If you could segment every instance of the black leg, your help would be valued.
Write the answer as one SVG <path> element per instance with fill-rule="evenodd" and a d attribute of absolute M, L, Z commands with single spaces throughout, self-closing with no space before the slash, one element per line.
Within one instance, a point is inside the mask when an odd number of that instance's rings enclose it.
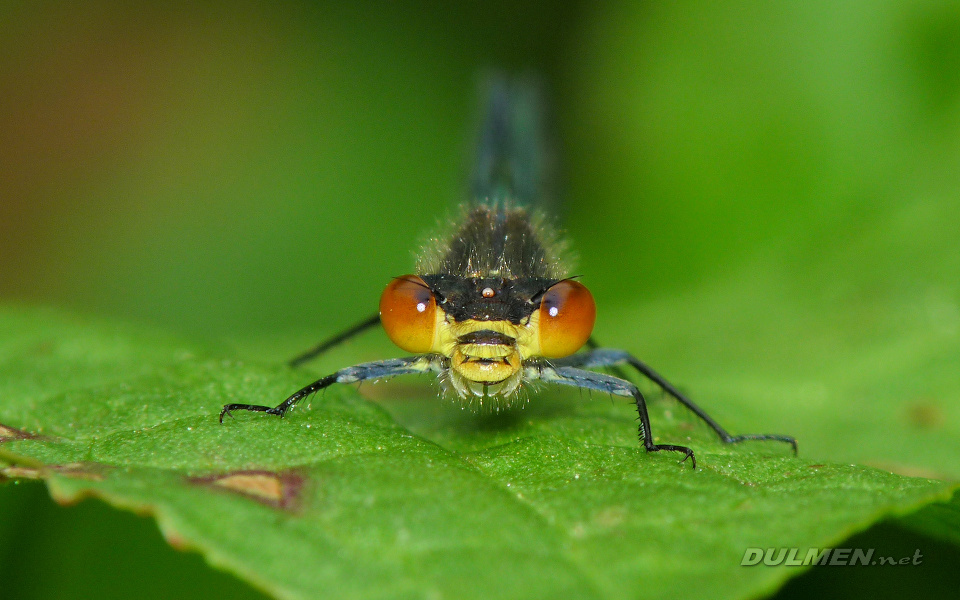
<path fill-rule="evenodd" d="M 666 451 L 680 452 L 684 455 L 683 462 L 690 458 L 692 467 L 696 469 L 696 461 L 693 450 L 684 446 L 669 444 L 654 444 L 648 412 L 644 397 L 636 385 L 623 379 L 570 366 L 551 366 L 543 362 L 526 368 L 525 374 L 529 378 L 537 378 L 551 383 L 601 391 L 620 396 L 631 397 L 635 400 L 640 419 L 639 436 L 647 452 Z"/>
<path fill-rule="evenodd" d="M 288 364 L 292 367 L 296 367 L 304 363 L 321 354 L 330 348 L 345 341 L 350 338 L 363 332 L 372 327 L 381 321 L 378 313 L 367 319 L 331 338 L 326 340 L 312 349 L 290 360 Z"/>
<path fill-rule="evenodd" d="M 296 392 L 280 404 L 274 407 L 244 404 L 228 404 L 223 407 L 219 419 L 222 424 L 224 416 L 232 416 L 231 412 L 235 410 L 262 412 L 283 417 L 287 410 L 302 399 L 335 383 L 348 384 L 366 380 L 386 378 L 399 375 L 423 373 L 430 371 L 439 371 L 442 367 L 442 357 L 434 355 L 422 355 L 365 363 L 345 368 L 312 383 Z"/>
<path fill-rule="evenodd" d="M 731 435 L 701 408 L 669 382 L 650 367 L 625 351 L 613 349 L 595 349 L 588 352 L 575 355 L 553 362 L 558 365 L 577 367 L 587 369 L 618 366 L 626 364 L 633 367 L 656 384 L 690 410 L 711 427 L 724 443 L 737 443 L 749 440 L 757 440 L 778 441 L 790 444 L 796 456 L 798 449 L 796 439 L 791 436 L 776 434 L 761 434 Z"/>

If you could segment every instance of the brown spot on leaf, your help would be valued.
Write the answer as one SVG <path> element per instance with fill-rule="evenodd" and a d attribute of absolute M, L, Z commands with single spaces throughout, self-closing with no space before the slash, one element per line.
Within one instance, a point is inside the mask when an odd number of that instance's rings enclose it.
<path fill-rule="evenodd" d="M 19 440 L 30 439 L 36 439 L 38 436 L 0 423 L 0 443 Z"/>
<path fill-rule="evenodd" d="M 181 551 L 189 551 L 192 547 L 189 541 L 178 532 L 170 531 L 164 531 L 163 534 L 167 542 L 175 549 Z"/>
<path fill-rule="evenodd" d="M 71 478 L 95 481 L 102 481 L 104 477 L 103 472 L 106 466 L 97 464 L 71 463 L 63 465 L 53 465 L 32 467 L 20 465 L 12 465 L 0 468 L 0 476 L 10 479 L 43 479 L 52 472 Z"/>
<path fill-rule="evenodd" d="M 53 465 L 49 467 L 58 474 L 75 479 L 81 479 L 95 481 L 102 481 L 105 477 L 103 472 L 107 469 L 106 465 L 94 463 L 70 463 L 62 465 Z"/>
<path fill-rule="evenodd" d="M 918 429 L 929 430 L 939 428 L 944 424 L 945 418 L 942 410 L 934 401 L 927 399 L 918 399 L 907 406 L 907 417 L 910 423 Z"/>
<path fill-rule="evenodd" d="M 6 467 L 0 468 L 0 477 L 8 479 L 42 479 L 42 474 L 39 469 L 19 466 L 8 466 Z"/>
<path fill-rule="evenodd" d="M 304 482 L 304 477 L 297 473 L 288 471 L 279 473 L 257 470 L 235 471 L 230 473 L 190 478 L 191 483 L 222 489 L 245 496 L 268 506 L 288 510 L 295 508 Z"/>

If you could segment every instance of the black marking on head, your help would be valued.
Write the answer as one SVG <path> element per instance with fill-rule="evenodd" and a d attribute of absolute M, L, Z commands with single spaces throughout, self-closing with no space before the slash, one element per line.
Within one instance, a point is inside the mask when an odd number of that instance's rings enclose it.
<path fill-rule="evenodd" d="M 450 317 L 456 321 L 476 320 L 483 321 L 509 321 L 514 324 L 519 324 L 533 313 L 539 306 L 539 302 L 533 300 L 534 296 L 542 295 L 543 290 L 548 288 L 557 280 L 546 278 L 520 278 L 514 279 L 492 278 L 467 278 L 451 275 L 439 274 L 421 276 L 437 297 L 440 308 Z M 492 288 L 495 292 L 493 296 L 485 297 L 482 291 L 486 288 Z"/>
<path fill-rule="evenodd" d="M 457 344 L 492 345 L 504 345 L 511 346 L 516 343 L 515 338 L 505 334 L 491 330 L 479 330 L 460 336 L 457 340 Z"/>

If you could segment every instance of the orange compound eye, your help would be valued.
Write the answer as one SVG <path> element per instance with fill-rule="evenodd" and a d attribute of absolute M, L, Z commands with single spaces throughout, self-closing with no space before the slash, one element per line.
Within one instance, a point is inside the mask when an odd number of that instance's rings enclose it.
<path fill-rule="evenodd" d="M 547 358 L 560 358 L 573 354 L 585 344 L 590 336 L 595 322 L 596 308 L 592 295 L 584 285 L 572 280 L 564 280 L 553 285 L 543 296 L 539 310 L 539 336 L 541 355 Z"/>
<path fill-rule="evenodd" d="M 382 294 L 379 307 L 381 322 L 389 338 L 401 349 L 414 353 L 423 353 L 431 351 L 433 347 L 437 307 L 433 293 L 420 277 L 413 275 L 406 275 L 392 279 Z"/>

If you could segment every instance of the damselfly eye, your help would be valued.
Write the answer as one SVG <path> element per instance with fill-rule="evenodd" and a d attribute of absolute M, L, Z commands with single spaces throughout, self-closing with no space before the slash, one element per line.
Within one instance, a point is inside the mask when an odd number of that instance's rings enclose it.
<path fill-rule="evenodd" d="M 420 277 L 413 275 L 406 275 L 392 280 L 382 294 L 379 307 L 381 321 L 388 336 L 395 344 L 404 350 L 414 353 L 422 353 L 429 352 L 433 346 L 437 307 L 433 293 Z"/>
<path fill-rule="evenodd" d="M 590 336 L 595 322 L 596 308 L 591 294 L 585 286 L 573 280 L 564 280 L 553 285 L 543 296 L 539 310 L 539 335 L 541 354 L 548 358 L 560 358 L 573 354 L 585 344 Z"/>

